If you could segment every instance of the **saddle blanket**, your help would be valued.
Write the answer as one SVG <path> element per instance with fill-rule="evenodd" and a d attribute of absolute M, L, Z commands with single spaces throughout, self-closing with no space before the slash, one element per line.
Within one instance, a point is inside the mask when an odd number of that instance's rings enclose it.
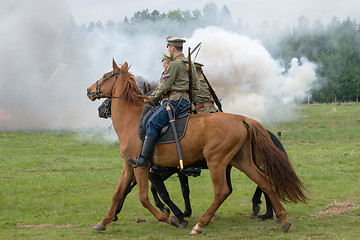
<path fill-rule="evenodd" d="M 138 134 L 141 141 L 145 141 L 144 140 L 146 133 L 146 122 L 159 106 L 146 105 L 141 114 L 139 127 Z M 176 127 L 177 135 L 180 141 L 183 138 L 186 132 L 187 125 L 190 117 L 190 113 L 187 111 L 181 113 L 176 116 L 175 123 Z M 162 128 L 157 139 L 156 145 L 157 144 L 164 144 L 171 143 L 175 142 L 174 135 L 169 122 L 167 125 Z"/>

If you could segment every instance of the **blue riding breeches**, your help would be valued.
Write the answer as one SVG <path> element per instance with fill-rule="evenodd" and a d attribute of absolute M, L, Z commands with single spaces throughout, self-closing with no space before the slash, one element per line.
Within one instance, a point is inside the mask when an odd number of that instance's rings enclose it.
<path fill-rule="evenodd" d="M 190 106 L 190 103 L 186 100 L 182 98 L 181 98 L 177 101 L 164 101 L 160 107 L 151 115 L 146 124 L 146 136 L 150 136 L 156 139 L 157 138 L 160 131 L 169 121 L 170 120 L 165 106 L 169 105 L 171 109 L 173 116 L 175 116 L 181 112 L 184 109 Z M 174 113 L 175 109 L 176 111 L 174 115 Z"/>

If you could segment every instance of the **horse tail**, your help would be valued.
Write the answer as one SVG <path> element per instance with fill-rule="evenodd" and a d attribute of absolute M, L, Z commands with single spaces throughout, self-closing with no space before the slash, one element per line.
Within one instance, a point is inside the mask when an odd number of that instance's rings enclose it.
<path fill-rule="evenodd" d="M 243 120 L 248 130 L 254 147 L 253 151 L 260 157 L 256 158 L 257 163 L 267 177 L 268 176 L 277 196 L 283 201 L 296 203 L 300 202 L 307 203 L 307 198 L 305 194 L 305 189 L 304 185 L 297 176 L 285 152 L 278 149 L 274 144 L 267 130 L 257 121 L 253 119 L 247 118 Z"/>

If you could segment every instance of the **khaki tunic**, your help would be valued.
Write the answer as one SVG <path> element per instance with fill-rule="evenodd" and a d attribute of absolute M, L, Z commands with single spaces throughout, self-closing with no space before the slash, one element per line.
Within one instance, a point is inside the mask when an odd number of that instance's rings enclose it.
<path fill-rule="evenodd" d="M 211 94 L 208 86 L 204 78 L 201 73 L 198 76 L 199 81 L 200 85 L 200 89 L 197 91 L 195 101 L 194 100 L 195 106 L 201 104 L 207 103 L 211 103 L 214 104 L 214 100 Z M 198 111 L 198 113 L 209 113 L 218 112 L 218 110 L 214 105 L 212 106 L 206 106 Z"/>
<path fill-rule="evenodd" d="M 163 76 L 165 72 L 164 70 L 161 75 L 160 79 L 158 83 L 158 85 L 154 90 L 149 96 L 153 101 L 159 101 L 159 99 L 156 99 L 156 96 L 159 96 L 159 90 L 161 85 L 162 85 L 166 78 L 163 78 Z"/>
<path fill-rule="evenodd" d="M 179 100 L 182 95 L 184 99 L 190 102 L 189 96 L 187 92 L 183 92 L 189 90 L 189 86 L 188 67 L 187 60 L 184 56 L 184 54 L 180 54 L 174 58 L 174 60 L 170 62 L 167 68 L 163 73 L 160 79 L 159 85 L 150 96 L 151 100 L 155 102 L 160 101 L 164 101 L 168 100 L 175 101 Z M 192 64 L 193 82 L 193 92 L 195 93 L 199 88 L 199 82 L 198 78 L 196 74 L 195 68 Z M 171 91 L 177 91 L 175 92 L 170 94 Z M 195 94 L 193 98 L 195 99 Z"/>

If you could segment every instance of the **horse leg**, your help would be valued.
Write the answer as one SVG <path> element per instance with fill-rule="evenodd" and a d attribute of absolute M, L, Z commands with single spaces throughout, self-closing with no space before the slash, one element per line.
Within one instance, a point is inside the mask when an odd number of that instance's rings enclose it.
<path fill-rule="evenodd" d="M 228 185 L 227 182 L 226 171 L 226 167 L 224 166 L 212 166 L 212 165 L 208 163 L 208 166 L 211 177 L 213 183 L 214 191 L 214 199 L 212 203 L 200 220 L 195 226 L 190 233 L 192 235 L 198 234 L 202 232 L 202 227 L 207 225 L 210 221 L 214 215 L 217 210 L 220 206 L 230 194 L 230 190 Z"/>
<path fill-rule="evenodd" d="M 150 189 L 152 193 L 154 198 L 155 204 L 162 212 L 168 212 L 166 213 L 170 214 L 170 209 L 166 207 L 165 206 L 161 201 L 158 194 L 158 190 L 156 188 L 156 184 L 153 179 L 157 177 L 155 175 L 153 178 L 151 177 L 155 174 L 161 177 L 159 181 L 165 182 L 168 178 L 174 174 L 177 170 L 173 170 L 177 168 L 169 168 L 163 167 L 155 166 L 151 168 L 149 172 L 149 179 L 151 183 L 151 185 Z"/>
<path fill-rule="evenodd" d="M 231 178 L 231 174 L 230 176 L 232 166 L 231 165 L 227 165 L 226 172 L 226 176 L 227 184 L 229 191 L 229 195 L 231 194 L 233 189 L 232 190 Z"/>
<path fill-rule="evenodd" d="M 259 186 L 257 186 L 256 190 L 253 196 L 252 201 L 253 207 L 252 205 L 253 216 L 257 216 L 260 210 L 260 204 L 262 203 L 261 199 L 261 195 L 263 192 Z"/>
<path fill-rule="evenodd" d="M 137 184 L 136 181 L 135 177 L 133 177 L 130 184 L 129 185 L 126 190 L 124 194 L 124 197 L 120 199 L 120 201 L 116 209 L 116 211 L 113 221 L 117 221 L 118 219 L 117 215 L 119 214 L 122 208 L 127 195 L 131 192 L 131 191 L 136 185 Z"/>
<path fill-rule="evenodd" d="M 113 195 L 112 202 L 110 207 L 108 211 L 103 220 L 93 227 L 93 229 L 102 231 L 106 229 L 106 225 L 107 225 L 113 221 L 115 215 L 116 209 L 119 203 L 121 198 L 123 198 L 126 190 L 129 185 L 131 180 L 134 175 L 134 172 L 132 166 L 126 162 L 125 161 L 124 166 L 117 187 Z"/>
<path fill-rule="evenodd" d="M 273 208 L 270 198 L 268 197 L 266 193 L 264 193 L 265 198 L 266 202 L 266 208 L 267 210 L 265 214 L 260 216 L 258 216 L 258 220 L 264 221 L 268 219 L 273 219 L 273 210 L 274 212 Z"/>
<path fill-rule="evenodd" d="M 257 182 L 249 176 L 254 182 L 260 186 L 267 195 L 271 201 L 270 205 L 267 204 L 267 206 L 271 206 L 271 204 L 272 204 L 275 210 L 277 216 L 279 216 L 280 223 L 282 224 L 283 232 L 285 232 L 290 228 L 291 224 L 291 223 L 286 220 L 286 212 L 284 208 L 280 202 L 276 194 L 275 193 L 271 184 L 267 177 L 261 172 L 259 170 L 258 174 L 262 177 L 261 178 L 259 182 Z M 258 171 L 256 167 L 254 169 Z"/>
<path fill-rule="evenodd" d="M 279 217 L 283 228 L 283 232 L 287 231 L 292 224 L 286 220 L 286 212 L 275 193 L 273 187 L 270 182 L 268 178 L 255 166 L 252 159 L 250 141 L 248 140 L 244 145 L 242 149 L 241 154 L 239 152 L 235 158 L 229 163 L 243 172 L 261 188 L 269 197 L 272 203 L 276 213 Z M 248 144 L 247 147 L 245 144 Z"/>
<path fill-rule="evenodd" d="M 253 212 L 253 216 L 257 216 L 260 210 L 260 204 L 262 203 L 261 199 L 261 195 L 263 192 L 259 186 L 258 185 L 253 196 L 252 201 L 253 206 L 252 207 Z M 255 165 L 259 170 L 258 164 L 257 166 L 255 154 L 256 153 L 252 152 L 252 158 Z M 253 148 L 253 144 L 251 144 L 252 149 Z"/>
<path fill-rule="evenodd" d="M 168 213 L 162 212 L 155 208 L 150 202 L 148 196 L 148 186 L 149 168 L 145 169 L 141 168 L 137 168 L 133 170 L 138 184 L 138 191 L 139 199 L 142 205 L 147 209 L 156 217 L 158 221 L 164 222 L 179 227 L 177 224 L 178 223 L 176 218 L 174 217 L 170 219 Z"/>
<path fill-rule="evenodd" d="M 119 214 L 122 208 L 127 195 L 131 192 L 131 190 L 135 187 L 137 183 L 135 177 L 133 177 L 131 182 L 126 191 L 123 198 L 120 201 L 117 207 L 115 215 L 113 221 L 117 221 L 118 219 L 117 214 Z M 166 212 L 170 214 L 170 210 L 163 204 L 159 198 L 158 193 L 154 184 L 152 182 L 150 189 L 153 195 L 154 200 L 155 204 L 161 211 Z M 151 179 L 149 176 L 149 180 L 151 181 Z"/>
<path fill-rule="evenodd" d="M 152 193 L 154 200 L 156 208 L 157 206 L 160 210 L 160 211 L 169 213 L 170 215 L 170 210 L 166 207 L 165 206 L 161 201 L 158 195 L 158 193 L 154 182 L 151 176 L 152 174 L 156 174 L 154 173 L 150 173 L 149 175 L 149 179 L 151 183 L 151 185 L 150 189 Z"/>
<path fill-rule="evenodd" d="M 180 182 L 182 193 L 185 205 L 184 216 L 185 217 L 190 217 L 192 213 L 192 211 L 189 194 L 190 194 L 190 191 L 188 181 L 188 177 L 184 174 L 179 171 L 177 174 Z"/>
<path fill-rule="evenodd" d="M 259 186 L 257 186 L 257 188 L 255 192 L 252 200 L 253 204 L 253 216 L 257 216 L 260 210 L 260 208 L 259 204 L 261 204 L 261 195 L 263 192 Z M 267 219 L 272 219 L 273 217 L 273 212 L 274 210 L 270 199 L 265 192 L 264 195 L 266 202 L 266 206 L 267 210 L 265 214 L 258 217 L 258 220 L 262 220 L 263 221 Z M 279 140 L 271 131 L 267 130 L 271 138 L 271 139 L 277 148 L 282 151 L 286 154 L 286 152 L 283 146 Z M 254 163 L 259 170 L 261 171 L 261 170 L 257 164 L 256 161 L 255 153 L 253 151 L 253 157 Z"/>
<path fill-rule="evenodd" d="M 180 209 L 171 201 L 169 194 L 163 181 L 160 175 L 153 173 L 149 174 L 149 178 L 152 183 L 155 187 L 157 192 L 163 200 L 170 208 L 174 214 L 177 218 L 178 222 L 171 223 L 174 225 L 182 228 L 187 226 L 188 222 L 184 219 L 184 215 Z"/>

